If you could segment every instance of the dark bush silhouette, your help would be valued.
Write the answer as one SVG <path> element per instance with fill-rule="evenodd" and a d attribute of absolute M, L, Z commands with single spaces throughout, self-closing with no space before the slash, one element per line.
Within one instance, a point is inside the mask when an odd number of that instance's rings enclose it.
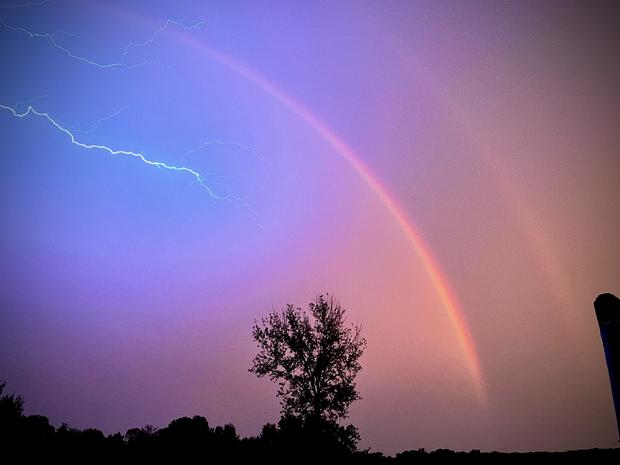
<path fill-rule="evenodd" d="M 322 460 L 327 463 L 346 464 L 438 464 L 492 465 L 499 464 L 620 464 L 620 449 L 597 449 L 551 453 L 547 452 L 523 453 L 485 453 L 475 450 L 468 452 L 456 452 L 444 449 L 428 452 L 423 449 L 399 453 L 394 457 L 387 457 L 378 452 L 354 451 L 346 444 L 358 440 L 350 436 L 357 431 L 325 420 L 313 424 L 312 419 L 298 416 L 285 416 L 276 424 L 265 424 L 259 436 L 240 439 L 233 425 L 210 427 L 206 419 L 198 416 L 175 419 L 166 427 L 159 429 L 149 425 L 142 428 L 131 428 L 124 435 L 117 433 L 107 436 L 97 429 L 79 430 L 64 424 L 57 428 L 51 425 L 46 417 L 38 415 L 23 416 L 23 398 L 12 394 L 3 394 L 5 384 L 0 382 L 0 463 L 54 462 L 73 463 L 113 463 L 146 462 L 226 464 L 231 463 L 273 464 L 312 463 Z"/>
<path fill-rule="evenodd" d="M 365 346 L 359 327 L 345 328 L 344 310 L 333 301 L 319 296 L 310 306 L 310 315 L 289 305 L 282 313 L 273 313 L 253 327 L 253 335 L 261 350 L 254 360 L 253 371 L 260 376 L 268 375 L 281 383 L 279 393 L 283 400 L 283 415 L 277 424 L 266 423 L 257 437 L 240 438 L 233 424 L 211 427 L 206 418 L 199 416 L 177 418 L 161 429 L 149 425 L 106 436 L 99 430 L 92 428 L 81 430 L 64 424 L 56 428 L 42 415 L 24 415 L 24 402 L 22 396 L 4 393 L 6 384 L 0 381 L 0 463 L 58 462 L 69 463 L 103 463 L 148 462 L 225 464 L 229 463 L 314 464 L 320 463 L 381 465 L 386 464 L 470 465 L 521 464 L 620 464 L 620 449 L 597 449 L 556 452 L 508 453 L 471 451 L 467 452 L 440 449 L 429 452 L 423 449 L 404 451 L 392 457 L 367 450 L 358 451 L 359 433 L 353 425 L 343 426 L 337 422 L 346 416 L 349 404 L 359 397 L 355 387 L 355 376 L 361 368 L 359 361 Z"/>
<path fill-rule="evenodd" d="M 5 428 L 12 427 L 22 417 L 23 411 L 23 400 L 21 396 L 17 396 L 13 394 L 3 394 L 6 383 L 1 381 L 0 386 L 0 427 Z"/>

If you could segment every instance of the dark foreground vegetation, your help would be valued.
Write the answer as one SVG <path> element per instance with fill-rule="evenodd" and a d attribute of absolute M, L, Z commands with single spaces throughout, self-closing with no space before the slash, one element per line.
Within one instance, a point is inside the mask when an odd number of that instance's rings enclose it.
<path fill-rule="evenodd" d="M 277 424 L 266 424 L 257 437 L 240 438 L 232 424 L 212 428 L 204 417 L 198 416 L 178 418 L 162 429 L 148 426 L 106 436 L 97 429 L 78 430 L 64 424 L 57 428 L 51 425 L 47 417 L 36 415 L 24 416 L 22 397 L 3 393 L 5 385 L 0 382 L 0 464 L 53 462 L 68 463 L 136 463 L 287 464 L 466 464 L 620 464 L 620 449 L 596 449 L 560 452 L 507 453 L 471 451 L 459 452 L 443 449 L 428 452 L 423 449 L 399 453 L 389 458 L 380 453 L 358 449 L 359 433 L 353 425 L 342 426 L 340 422 L 347 418 L 349 405 L 360 397 L 354 380 L 361 368 L 359 360 L 367 344 L 358 325 L 346 325 L 345 310 L 333 297 L 320 295 L 309 305 L 308 312 L 289 304 L 280 312 L 274 311 L 253 326 L 252 336 L 259 350 L 253 360 L 250 371 L 277 383 L 283 416 Z"/>
<path fill-rule="evenodd" d="M 293 417 L 283 417 L 277 425 L 266 424 L 258 437 L 240 438 L 233 425 L 211 427 L 205 418 L 200 416 L 178 418 L 160 430 L 151 426 L 129 429 L 124 435 L 119 433 L 106 436 L 97 429 L 78 430 L 64 424 L 57 428 L 51 425 L 47 417 L 38 415 L 24 416 L 22 397 L 11 394 L 2 394 L 5 385 L 0 383 L 0 463 L 30 463 L 33 459 L 65 463 L 109 463 L 144 462 L 233 464 L 258 463 L 292 464 L 301 463 L 348 464 L 578 464 L 620 464 L 620 449 L 597 449 L 561 452 L 509 453 L 456 452 L 444 449 L 428 452 L 422 450 L 401 452 L 394 457 L 386 457 L 380 453 L 356 450 L 357 432 L 353 427 L 343 427 L 334 422 L 322 420 L 316 424 Z"/>

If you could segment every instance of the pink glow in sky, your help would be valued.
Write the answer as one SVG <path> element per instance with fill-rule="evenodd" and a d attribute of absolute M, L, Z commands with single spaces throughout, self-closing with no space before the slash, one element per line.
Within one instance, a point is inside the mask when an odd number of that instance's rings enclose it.
<path fill-rule="evenodd" d="M 617 435 L 606 369 L 592 303 L 599 292 L 620 292 L 618 189 L 620 178 L 618 9 L 604 2 L 594 6 L 570 2 L 298 2 L 82 3 L 52 1 L 35 8 L 0 11 L 4 23 L 53 36 L 73 55 L 18 30 L 0 27 L 2 77 L 0 104 L 11 106 L 42 95 L 31 105 L 75 130 L 81 141 L 135 151 L 203 173 L 215 192 L 244 202 L 215 199 L 185 176 L 77 147 L 43 119 L 0 111 L 0 141 L 3 151 L 0 250 L 0 380 L 25 397 L 27 412 L 48 415 L 53 422 L 117 431 L 145 424 L 161 426 L 182 415 L 204 414 L 212 424 L 232 422 L 242 435 L 252 435 L 280 415 L 273 385 L 247 372 L 255 351 L 250 335 L 252 321 L 289 302 L 305 307 L 317 293 L 334 293 L 369 340 L 358 385 L 363 399 L 352 405 L 350 421 L 361 429 L 362 446 L 390 453 L 407 449 L 555 450 L 614 446 Z M 145 66 L 104 69 L 74 58 L 79 55 L 99 64 L 117 61 L 128 42 L 143 43 L 169 18 L 204 23 L 200 30 L 170 27 L 149 44 L 131 48 L 126 60 Z"/>

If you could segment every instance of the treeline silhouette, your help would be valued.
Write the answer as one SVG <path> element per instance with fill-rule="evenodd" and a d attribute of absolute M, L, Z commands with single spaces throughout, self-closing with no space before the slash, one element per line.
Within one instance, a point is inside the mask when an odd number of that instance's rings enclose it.
<path fill-rule="evenodd" d="M 338 464 L 591 464 L 620 463 L 620 449 L 596 449 L 560 452 L 509 453 L 471 451 L 459 452 L 444 449 L 428 452 L 423 449 L 399 453 L 392 457 L 366 450 L 356 450 L 357 432 L 353 427 L 343 427 L 334 422 L 322 420 L 313 423 L 296 417 L 283 417 L 277 424 L 266 424 L 258 436 L 241 438 L 232 424 L 212 427 L 204 417 L 198 416 L 177 418 L 165 427 L 158 429 L 152 426 L 129 429 L 124 435 L 119 433 L 106 435 L 94 428 L 80 430 L 63 424 L 57 428 L 51 425 L 47 417 L 39 415 L 23 415 L 23 397 L 12 394 L 3 394 L 5 384 L 0 382 L 0 463 L 20 463 L 42 458 L 67 462 L 131 462 L 212 463 L 273 463 L 277 464 L 314 463 L 320 460 Z"/>

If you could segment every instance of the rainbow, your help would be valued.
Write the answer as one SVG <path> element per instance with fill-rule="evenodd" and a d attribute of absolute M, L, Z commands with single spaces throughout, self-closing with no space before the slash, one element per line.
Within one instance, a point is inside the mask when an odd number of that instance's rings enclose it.
<path fill-rule="evenodd" d="M 477 350 L 462 309 L 447 279 L 443 274 L 428 245 L 413 221 L 379 180 L 361 160 L 360 156 L 311 111 L 257 72 L 238 62 L 228 55 L 184 34 L 182 35 L 174 34 L 177 39 L 199 52 L 220 63 L 258 86 L 292 112 L 320 135 L 352 168 L 381 201 L 404 233 L 413 249 L 420 260 L 433 288 L 448 316 L 466 360 L 470 374 L 475 384 L 476 391 L 480 400 L 486 403 L 487 397 L 485 384 Z"/>
<path fill-rule="evenodd" d="M 206 44 L 186 34 L 169 31 L 169 35 L 201 55 L 213 60 L 246 79 L 257 86 L 297 116 L 327 142 L 352 168 L 383 204 L 405 235 L 419 259 L 442 306 L 448 317 L 462 351 L 480 403 L 486 407 L 488 401 L 488 396 L 477 350 L 463 311 L 448 281 L 419 230 L 412 220 L 389 191 L 362 161 L 360 156 L 344 141 L 312 112 L 280 88 L 256 71 L 239 62 L 229 55 Z M 143 15 L 131 14 L 124 10 L 96 4 L 97 8 L 105 10 L 109 13 L 147 24 Z"/>

